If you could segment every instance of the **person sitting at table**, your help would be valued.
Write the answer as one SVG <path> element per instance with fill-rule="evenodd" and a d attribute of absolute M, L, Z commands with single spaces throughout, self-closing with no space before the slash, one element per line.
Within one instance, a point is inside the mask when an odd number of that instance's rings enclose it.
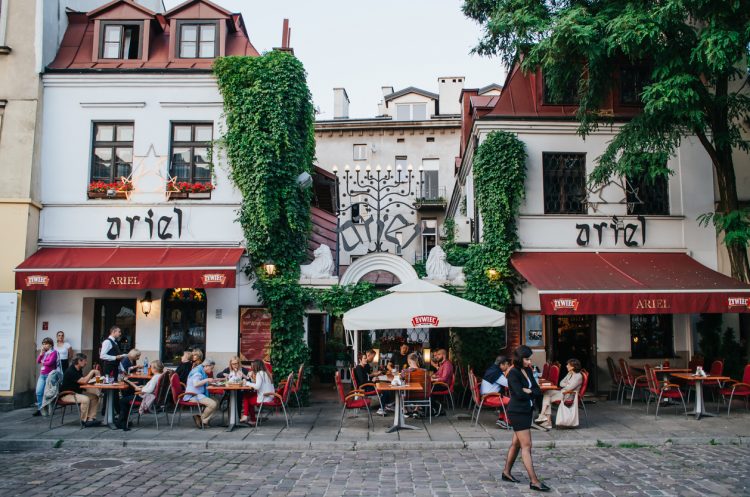
<path fill-rule="evenodd" d="M 213 373 L 215 363 L 212 359 L 206 358 L 202 364 L 192 369 L 188 377 L 184 400 L 187 401 L 195 401 L 203 406 L 202 414 L 193 416 L 194 422 L 198 428 L 208 428 L 211 419 L 218 405 L 217 401 L 209 397 L 207 385 L 219 381 L 210 377 Z M 194 350 L 193 357 L 196 357 Z"/>
<path fill-rule="evenodd" d="M 73 358 L 72 363 L 64 373 L 62 382 L 60 388 L 60 392 L 71 391 L 75 394 L 67 394 L 60 399 L 66 402 L 78 402 L 80 411 L 80 421 L 82 427 L 91 427 L 100 426 L 102 422 L 95 419 L 99 401 L 100 390 L 96 389 L 89 389 L 84 392 L 81 386 L 89 383 L 90 379 L 100 376 L 100 372 L 95 369 L 84 375 L 83 370 L 87 364 L 87 355 L 80 353 Z"/>
<path fill-rule="evenodd" d="M 406 367 L 401 370 L 400 376 L 404 382 L 411 383 L 418 383 L 424 385 L 425 377 L 428 373 L 426 370 L 421 368 L 421 359 L 420 354 L 413 352 L 408 354 Z M 420 409 L 419 407 L 413 406 L 414 407 L 405 408 L 407 416 L 411 416 L 417 418 L 421 416 Z M 406 392 L 406 399 L 420 399 L 424 398 L 424 392 Z"/>
<path fill-rule="evenodd" d="M 229 380 L 230 381 L 244 380 L 249 378 L 251 370 L 241 366 L 240 358 L 237 356 L 233 356 L 229 362 L 229 366 L 215 376 L 215 377 Z"/>
<path fill-rule="evenodd" d="M 442 382 L 448 385 L 451 383 L 454 369 L 452 363 L 447 359 L 448 355 L 446 349 L 438 349 L 433 356 L 433 364 L 437 365 L 437 372 L 431 376 L 432 382 Z M 447 415 L 447 406 L 443 406 L 440 399 L 444 395 L 440 395 L 435 397 L 438 407 L 436 416 Z M 439 384 L 436 391 L 444 391 L 445 387 Z"/>
<path fill-rule="evenodd" d="M 243 414 L 240 419 L 240 422 L 255 424 L 256 420 L 255 406 L 265 402 L 272 402 L 274 398 L 275 389 L 272 376 L 266 369 L 264 361 L 258 359 L 251 361 L 251 367 L 249 384 L 254 390 L 243 396 Z"/>
<path fill-rule="evenodd" d="M 193 363 L 192 361 L 193 353 L 192 349 L 189 348 L 183 351 L 180 363 L 175 372 L 178 376 L 182 384 L 186 384 L 188 376 L 190 372 L 193 368 Z"/>
<path fill-rule="evenodd" d="M 141 358 L 141 352 L 137 349 L 133 348 L 120 361 L 118 371 L 124 375 L 130 374 L 138 369 L 137 361 Z"/>
<path fill-rule="evenodd" d="M 128 419 L 130 411 L 130 405 L 134 399 L 140 400 L 141 404 L 139 408 L 139 413 L 142 414 L 149 411 L 153 403 L 156 399 L 158 382 L 164 371 L 164 364 L 159 360 L 155 360 L 150 365 L 154 374 L 145 385 L 141 386 L 131 382 L 127 377 L 123 380 L 133 388 L 131 395 L 121 395 L 120 402 L 120 416 L 116 424 L 117 428 L 127 431 L 130 430 Z"/>
<path fill-rule="evenodd" d="M 484 373 L 480 387 L 480 394 L 485 395 L 489 393 L 496 393 L 500 392 L 501 388 L 508 388 L 508 383 L 506 373 L 511 366 L 510 360 L 505 355 L 499 355 L 491 366 Z"/>
<path fill-rule="evenodd" d="M 541 426 L 546 429 L 552 428 L 551 417 L 551 403 L 556 402 L 572 400 L 575 398 L 575 394 L 580 391 L 583 381 L 583 377 L 581 373 L 582 366 L 578 359 L 573 358 L 568 360 L 566 364 L 568 373 L 560 383 L 561 390 L 548 390 L 544 392 L 543 397 L 542 408 L 539 416 L 535 421 Z"/>
<path fill-rule="evenodd" d="M 192 367 L 193 369 L 199 366 L 203 363 L 204 357 L 203 352 L 198 348 L 194 348 L 192 351 L 191 357 L 192 361 Z"/>
<path fill-rule="evenodd" d="M 394 368 L 401 370 L 408 367 L 408 363 L 409 349 L 408 344 L 405 343 L 401 345 L 398 353 L 393 355 L 387 366 L 388 372 L 392 372 Z"/>
<path fill-rule="evenodd" d="M 369 363 L 374 357 L 374 350 L 372 355 L 368 352 L 360 354 L 358 365 L 354 369 L 355 379 L 358 387 L 366 392 L 371 393 L 376 391 L 375 387 L 364 385 L 370 383 L 372 378 L 380 375 L 381 371 L 371 372 L 371 367 Z M 394 401 L 393 392 L 388 391 L 378 394 L 379 399 L 381 404 L 376 414 L 383 416 L 386 414 L 386 410 L 390 410 L 392 406 L 389 405 Z"/>

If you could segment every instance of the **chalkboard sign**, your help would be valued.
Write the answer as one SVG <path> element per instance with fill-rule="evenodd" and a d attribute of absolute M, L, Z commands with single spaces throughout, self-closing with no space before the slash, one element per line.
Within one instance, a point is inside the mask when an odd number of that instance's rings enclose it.
<path fill-rule="evenodd" d="M 18 304 L 18 294 L 15 292 L 2 292 L 0 295 L 0 390 L 7 391 L 11 389 L 13 368 L 14 364 L 14 357 Z"/>
<path fill-rule="evenodd" d="M 240 306 L 239 311 L 239 351 L 241 358 L 245 361 L 266 358 L 271 339 L 271 316 L 267 309 L 260 307 Z"/>

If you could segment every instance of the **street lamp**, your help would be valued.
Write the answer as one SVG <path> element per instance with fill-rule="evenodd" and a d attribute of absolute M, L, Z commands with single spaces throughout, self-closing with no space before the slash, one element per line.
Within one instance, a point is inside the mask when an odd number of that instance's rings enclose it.
<path fill-rule="evenodd" d="M 486 271 L 486 274 L 489 280 L 495 282 L 493 281 L 497 281 L 501 278 L 502 274 L 497 269 L 491 268 Z"/>
<path fill-rule="evenodd" d="M 275 264 L 272 260 L 268 260 L 262 265 L 263 269 L 267 275 L 268 276 L 273 276 L 277 273 L 277 268 Z"/>
<path fill-rule="evenodd" d="M 146 316 L 150 314 L 152 307 L 152 295 L 151 291 L 147 291 L 143 299 L 140 301 L 142 313 Z"/>

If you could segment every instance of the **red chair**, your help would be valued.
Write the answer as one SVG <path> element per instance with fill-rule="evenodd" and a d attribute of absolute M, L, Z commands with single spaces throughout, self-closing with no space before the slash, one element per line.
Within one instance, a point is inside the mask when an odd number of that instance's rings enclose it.
<path fill-rule="evenodd" d="M 624 403 L 625 394 L 627 389 L 631 389 L 631 408 L 634 395 L 636 389 L 648 389 L 648 382 L 645 375 L 634 377 L 627 362 L 624 358 L 620 358 L 619 361 L 622 380 L 622 390 L 620 402 Z"/>
<path fill-rule="evenodd" d="M 184 400 L 185 392 L 185 385 L 180 382 L 178 374 L 173 374 L 170 378 L 170 389 L 174 405 L 174 409 L 170 425 L 170 429 L 173 429 L 174 420 L 178 409 L 188 407 L 192 415 L 193 412 L 193 408 L 197 407 L 198 413 L 200 416 L 202 414 L 201 405 L 195 400 Z M 184 409 L 180 409 L 178 424 L 181 419 L 181 414 Z"/>
<path fill-rule="evenodd" d="M 619 399 L 620 391 L 622 384 L 622 376 L 620 370 L 616 365 L 612 357 L 608 355 L 607 360 L 608 369 L 610 374 L 610 379 L 611 383 L 609 392 L 608 399 L 611 397 L 611 393 L 616 393 L 616 398 Z"/>
<path fill-rule="evenodd" d="M 716 401 L 716 392 L 722 388 L 722 382 L 715 380 L 705 380 L 703 383 L 704 393 L 707 388 L 712 392 L 712 398 Z M 712 362 L 709 374 L 711 376 L 722 376 L 724 364 L 723 360 L 716 360 Z"/>
<path fill-rule="evenodd" d="M 381 408 L 385 409 L 385 405 L 382 400 L 382 399 L 377 391 L 375 383 L 371 382 L 364 383 L 360 385 L 357 381 L 355 373 L 355 368 L 349 368 L 350 376 L 352 382 L 352 386 L 354 390 L 360 390 L 364 392 L 365 397 L 377 397 Z"/>
<path fill-rule="evenodd" d="M 157 381 L 157 385 L 154 391 L 156 398 L 147 412 L 153 413 L 155 418 L 156 429 L 159 430 L 158 419 L 158 413 L 159 393 L 160 393 L 165 380 L 170 378 L 163 374 L 162 374 Z M 128 418 L 129 420 L 134 406 L 139 408 L 142 404 L 142 397 L 139 395 L 134 395 L 133 399 L 131 402 L 128 413 Z M 139 409 L 137 423 L 140 424 L 140 419 L 141 415 Z"/>
<path fill-rule="evenodd" d="M 335 380 L 340 399 L 343 405 L 339 430 L 342 428 L 344 416 L 347 410 L 358 410 L 364 408 L 367 410 L 368 416 L 368 430 L 371 424 L 374 432 L 374 422 L 372 418 L 370 407 L 370 400 L 366 396 L 366 391 L 354 389 L 348 393 L 350 394 L 345 394 L 339 370 L 335 374 Z"/>
<path fill-rule="evenodd" d="M 505 420 L 505 428 L 510 429 L 507 413 L 505 407 L 511 400 L 499 393 L 489 393 L 481 396 L 480 381 L 474 374 L 472 370 L 469 377 L 472 394 L 474 400 L 475 406 L 473 410 L 471 419 L 477 426 L 482 407 L 488 407 L 501 410 L 500 419 Z"/>
<path fill-rule="evenodd" d="M 453 395 L 455 383 L 455 370 L 448 383 L 437 381 L 432 382 L 431 397 L 438 397 L 442 396 L 444 397 L 448 397 L 450 401 L 452 409 L 455 413 L 455 406 L 453 398 Z M 436 386 L 438 388 L 436 391 Z"/>
<path fill-rule="evenodd" d="M 554 385 L 557 386 L 559 385 L 559 374 L 560 370 L 559 366 L 555 365 L 551 365 L 549 368 L 548 375 L 548 381 Z"/>
<path fill-rule="evenodd" d="M 542 372 L 539 378 L 547 380 L 549 376 L 550 368 L 550 364 L 548 363 L 543 364 Z"/>
<path fill-rule="evenodd" d="M 655 370 L 646 364 L 645 368 L 646 376 L 648 383 L 649 396 L 647 402 L 647 415 L 651 399 L 656 397 L 656 407 L 655 418 L 658 418 L 658 412 L 662 399 L 675 399 L 679 398 L 681 400 L 686 416 L 687 412 L 685 401 L 681 391 L 679 385 L 667 382 L 666 379 L 663 383 L 659 383 L 657 379 Z M 674 407 L 678 407 L 676 403 Z"/>
<path fill-rule="evenodd" d="M 724 387 L 719 389 L 719 392 L 724 400 L 728 394 L 729 398 L 727 415 L 729 415 L 731 408 L 731 403 L 734 397 L 744 397 L 746 402 L 746 409 L 750 407 L 748 400 L 750 397 L 750 364 L 747 364 L 744 369 L 742 381 L 731 380 L 727 381 Z"/>
<path fill-rule="evenodd" d="M 301 415 L 301 404 L 299 396 L 300 388 L 301 390 L 302 380 L 304 376 L 304 364 L 301 364 L 298 370 L 297 376 L 296 380 L 292 386 L 290 394 L 292 394 L 295 396 L 296 402 L 298 405 L 298 410 Z"/>
<path fill-rule="evenodd" d="M 71 407 L 75 406 L 80 418 L 80 406 L 77 401 L 71 402 L 62 400 L 62 398 L 71 395 L 75 398 L 75 392 L 71 391 L 60 391 L 55 397 L 49 405 L 50 422 L 49 426 L 51 430 L 52 428 L 54 413 L 58 408 L 62 408 L 61 421 L 61 427 L 64 423 L 64 418 L 67 407 Z M 81 422 L 81 427 L 83 427 L 83 422 Z"/>
<path fill-rule="evenodd" d="M 274 392 L 272 401 L 265 402 L 261 402 L 261 396 L 259 395 L 257 399 L 257 404 L 259 408 L 257 413 L 255 427 L 257 428 L 260 420 L 263 407 L 273 408 L 276 413 L 280 407 L 283 411 L 286 422 L 286 427 L 288 428 L 290 424 L 289 417 L 287 413 L 286 407 L 288 403 L 289 394 L 293 383 L 293 373 L 290 373 L 286 380 L 282 390 L 282 393 Z"/>

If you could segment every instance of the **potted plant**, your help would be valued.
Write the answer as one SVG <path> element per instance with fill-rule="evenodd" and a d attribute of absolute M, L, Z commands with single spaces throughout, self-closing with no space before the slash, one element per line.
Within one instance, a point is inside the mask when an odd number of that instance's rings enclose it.
<path fill-rule="evenodd" d="M 87 190 L 87 195 L 89 199 L 101 199 L 128 198 L 129 193 L 133 191 L 134 187 L 132 182 L 122 177 L 121 180 L 116 182 L 93 181 L 89 183 Z"/>
<path fill-rule="evenodd" d="M 170 199 L 175 198 L 183 198 L 204 199 L 211 198 L 211 191 L 215 189 L 215 185 L 210 182 L 180 182 L 175 179 L 173 179 L 167 182 L 166 189 Z"/>

